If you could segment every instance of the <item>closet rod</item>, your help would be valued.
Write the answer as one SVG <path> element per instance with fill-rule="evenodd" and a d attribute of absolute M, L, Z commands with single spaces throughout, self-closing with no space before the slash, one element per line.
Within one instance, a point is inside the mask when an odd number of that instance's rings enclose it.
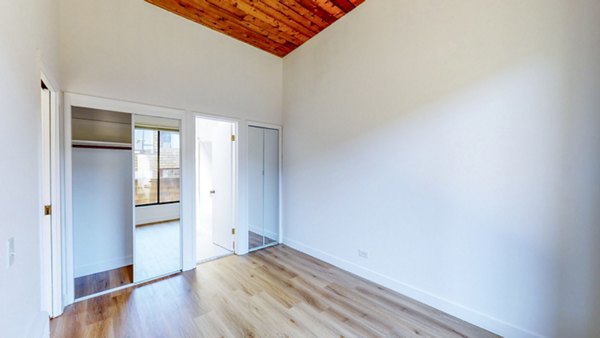
<path fill-rule="evenodd" d="M 81 148 L 98 149 L 102 149 L 121 150 L 130 150 L 133 148 L 131 147 L 127 147 L 111 146 L 91 145 L 75 145 L 75 144 L 71 146 L 74 148 Z"/>
<path fill-rule="evenodd" d="M 104 149 L 127 150 L 132 150 L 132 144 L 130 143 L 111 142 L 103 141 L 79 140 L 72 140 L 72 147 L 77 148 L 81 148 Z"/>

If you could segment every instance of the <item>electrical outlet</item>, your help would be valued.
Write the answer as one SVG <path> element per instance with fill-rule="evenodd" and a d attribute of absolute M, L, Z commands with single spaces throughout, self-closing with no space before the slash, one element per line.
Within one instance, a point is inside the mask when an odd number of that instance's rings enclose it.
<path fill-rule="evenodd" d="M 362 258 L 368 259 L 369 258 L 369 254 L 368 251 L 363 250 L 359 249 L 358 252 L 358 256 Z"/>
<path fill-rule="evenodd" d="M 9 238 L 7 242 L 7 268 L 9 268 L 14 264 L 15 258 L 15 253 L 14 238 Z"/>

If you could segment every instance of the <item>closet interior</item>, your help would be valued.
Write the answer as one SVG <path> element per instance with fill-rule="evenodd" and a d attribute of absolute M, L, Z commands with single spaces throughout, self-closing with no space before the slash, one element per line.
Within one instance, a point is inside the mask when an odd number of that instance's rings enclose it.
<path fill-rule="evenodd" d="M 133 279 L 133 243 L 132 222 L 133 218 L 132 171 L 132 114 L 100 110 L 72 106 L 72 186 L 73 234 L 73 262 L 75 282 L 75 299 L 80 298 L 132 283 Z"/>

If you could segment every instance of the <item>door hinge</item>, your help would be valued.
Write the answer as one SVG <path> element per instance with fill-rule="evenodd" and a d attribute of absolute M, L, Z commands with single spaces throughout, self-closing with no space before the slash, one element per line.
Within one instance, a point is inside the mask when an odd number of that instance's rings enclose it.
<path fill-rule="evenodd" d="M 235 135 L 231 135 L 231 140 L 233 143 L 236 139 Z"/>
<path fill-rule="evenodd" d="M 45 205 L 44 208 L 44 215 L 46 215 L 47 216 L 52 214 L 52 206 L 50 205 Z"/>
<path fill-rule="evenodd" d="M 236 229 L 234 228 L 233 227 L 231 233 L 232 231 L 232 235 L 235 235 L 236 233 Z"/>

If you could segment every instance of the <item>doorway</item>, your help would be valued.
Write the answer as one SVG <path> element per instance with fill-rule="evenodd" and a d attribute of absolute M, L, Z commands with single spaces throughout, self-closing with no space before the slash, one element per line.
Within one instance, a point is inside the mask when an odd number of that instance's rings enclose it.
<path fill-rule="evenodd" d="M 81 300 L 138 283 L 166 276 L 181 271 L 181 238 L 180 195 L 181 147 L 180 120 L 132 113 L 71 106 L 71 160 L 74 267 L 74 300 Z"/>
<path fill-rule="evenodd" d="M 64 132 L 64 225 L 63 236 L 64 294 L 61 309 L 78 301 L 143 283 L 195 267 L 193 248 L 182 234 L 193 232 L 194 224 L 191 218 L 193 207 L 177 197 L 193 194 L 193 186 L 182 184 L 187 177 L 191 181 L 193 176 L 184 169 L 191 165 L 182 154 L 188 133 L 188 126 L 184 121 L 184 111 L 174 109 L 68 93 L 64 93 Z M 85 287 L 87 296 L 75 291 L 78 277 L 89 277 L 102 287 Z M 177 210 L 164 219 L 163 206 Z M 151 130 L 140 136 L 136 129 Z"/>
<path fill-rule="evenodd" d="M 236 126 L 235 122 L 196 117 L 196 244 L 196 254 L 198 263 L 204 262 L 232 254 L 235 250 L 235 228 L 234 224 L 235 196 L 235 136 Z"/>

